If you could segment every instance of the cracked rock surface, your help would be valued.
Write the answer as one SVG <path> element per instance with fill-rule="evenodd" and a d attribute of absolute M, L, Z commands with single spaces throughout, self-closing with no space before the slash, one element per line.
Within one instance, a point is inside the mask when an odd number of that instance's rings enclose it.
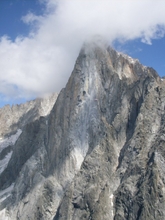
<path fill-rule="evenodd" d="M 117 52 L 103 43 L 90 42 L 84 44 L 77 59 L 74 69 L 65 88 L 61 91 L 53 108 L 47 117 L 41 117 L 24 126 L 20 135 L 14 146 L 12 155 L 7 166 L 0 175 L 0 215 L 4 219 L 13 220 L 17 219 L 24 220 L 32 219 L 47 220 L 113 220 L 161 220 L 165 219 L 165 134 L 164 128 L 165 118 L 164 112 L 165 106 L 165 83 L 152 68 L 145 67 L 136 60 Z M 10 147 L 5 150 L 10 152 Z M 3 157 L 4 152 L 0 156 Z"/>

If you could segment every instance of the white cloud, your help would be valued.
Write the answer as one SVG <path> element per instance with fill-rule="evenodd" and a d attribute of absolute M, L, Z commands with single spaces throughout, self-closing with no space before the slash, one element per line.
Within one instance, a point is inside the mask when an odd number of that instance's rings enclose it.
<path fill-rule="evenodd" d="M 49 92 L 58 91 L 65 85 L 70 75 L 79 51 L 85 39 L 97 34 L 104 36 L 110 43 L 117 39 L 124 41 L 139 38 L 146 43 L 151 44 L 152 39 L 164 37 L 165 33 L 165 0 L 75 0 L 39 0 L 46 5 L 45 14 L 39 16 L 29 13 L 21 19 L 28 25 L 32 27 L 31 31 L 27 37 L 17 37 L 14 42 L 5 36 L 1 37 L 0 42 L 0 67 L 1 71 L 0 78 L 0 93 L 10 97 L 14 96 L 20 98 L 25 97 L 39 96 Z"/>
<path fill-rule="evenodd" d="M 36 21 L 39 22 L 40 20 L 41 18 L 42 20 L 42 16 L 38 16 L 34 14 L 31 12 L 28 13 L 28 14 L 22 17 L 22 21 L 25 23 L 30 24 Z"/>

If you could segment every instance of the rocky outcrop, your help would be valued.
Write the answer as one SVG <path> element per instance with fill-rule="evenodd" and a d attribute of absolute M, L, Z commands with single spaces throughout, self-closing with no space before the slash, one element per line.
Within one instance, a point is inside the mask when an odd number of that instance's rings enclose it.
<path fill-rule="evenodd" d="M 41 116 L 45 116 L 49 114 L 57 98 L 57 93 L 49 95 L 48 95 L 43 98 L 38 98 L 34 100 L 26 102 L 26 103 L 18 105 L 12 105 L 14 106 L 7 105 L 2 108 L 0 108 L 0 139 L 2 139 L 6 137 L 10 137 L 11 135 L 16 133 L 18 129 L 22 129 L 26 124 L 31 122 L 37 119 Z"/>
<path fill-rule="evenodd" d="M 57 94 L 51 94 L 51 95 L 36 99 L 20 105 L 15 105 L 11 107 L 8 105 L 0 109 L 0 162 L 0 174 L 6 168 L 9 161 L 11 157 L 13 151 L 13 147 L 21 133 L 23 128 L 28 124 L 38 119 L 42 116 L 47 116 L 50 112 L 56 100 L 57 96 Z"/>
<path fill-rule="evenodd" d="M 35 130 L 31 124 L 33 121 L 40 120 L 39 118 L 43 116 L 47 117 L 51 110 L 57 98 L 57 94 L 53 94 L 31 101 L 27 102 L 27 103 L 10 107 L 9 105 L 4 107 L 0 109 L 0 122 L 1 120 L 0 127 L 0 176 L 1 174 L 0 181 L 1 188 L 0 197 L 0 203 L 7 200 L 6 199 L 10 194 L 13 188 L 13 179 L 15 179 L 21 168 L 21 164 L 24 164 L 25 158 L 29 158 L 31 154 L 29 149 L 25 148 L 29 145 L 25 143 L 30 141 L 33 143 L 33 139 L 28 138 L 29 133 L 33 133 L 33 138 L 35 135 Z M 21 144 L 19 152 L 19 147 L 14 147 L 18 138 L 22 132 L 22 129 L 25 138 Z M 5 216 L 0 216 L 1 219 L 5 219 Z M 5 206 L 6 206 L 7 202 L 4 202 Z M 40 127 L 35 128 L 40 130 Z M 34 143 L 32 146 L 32 148 L 34 147 Z M 35 151 L 33 148 L 33 152 Z M 16 159 L 20 159 L 19 161 Z M 3 209 L 3 205 L 1 205 Z M 15 158 L 13 159 L 10 158 Z"/>
<path fill-rule="evenodd" d="M 165 89 L 164 83 L 153 69 L 141 65 L 139 61 L 117 52 L 103 43 L 85 43 L 81 50 L 70 78 L 65 88 L 61 91 L 55 104 L 49 116 L 40 118 L 25 126 L 20 136 L 14 146 L 14 151 L 6 168 L 0 176 L 1 202 L 1 216 L 5 219 L 44 219 L 61 220 L 72 219 L 77 220 L 81 219 L 106 220 L 135 219 L 139 220 L 154 219 L 165 219 L 164 203 L 165 195 L 164 164 L 165 160 L 164 145 L 164 123 Z"/>

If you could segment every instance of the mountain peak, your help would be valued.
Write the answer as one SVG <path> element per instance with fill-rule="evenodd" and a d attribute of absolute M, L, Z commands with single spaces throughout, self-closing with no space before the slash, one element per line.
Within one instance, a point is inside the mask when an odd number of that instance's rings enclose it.
<path fill-rule="evenodd" d="M 146 77 L 148 76 L 156 78 L 157 80 L 161 80 L 157 73 L 153 68 L 147 67 L 141 64 L 138 59 L 134 59 L 131 57 L 123 53 L 119 52 L 118 52 L 110 46 L 108 46 L 107 42 L 103 39 L 101 37 L 97 37 L 93 39 L 84 43 L 79 56 L 81 57 L 80 60 L 83 57 L 90 60 L 94 60 L 99 63 L 100 62 L 103 66 L 107 65 L 107 68 L 112 70 L 112 72 L 116 72 L 120 80 L 127 78 L 129 83 L 131 83 L 138 80 L 142 77 Z"/>
<path fill-rule="evenodd" d="M 60 93 L 49 115 L 30 121 L 25 126 L 21 123 L 22 131 L 18 135 L 18 139 L 14 142 L 11 150 L 11 146 L 7 146 L 0 156 L 0 166 L 5 162 L 5 166 L 0 176 L 0 218 L 9 220 L 44 219 L 64 220 L 87 219 L 103 220 L 121 219 L 126 220 L 161 219 L 165 218 L 163 202 L 165 198 L 164 191 L 165 184 L 164 177 L 165 154 L 163 145 L 165 141 L 164 132 L 165 87 L 163 82 L 152 68 L 145 67 L 128 56 L 116 51 L 103 42 L 94 41 L 85 43 L 81 50 L 72 73 L 65 88 Z M 11 122 L 11 127 L 15 126 Z"/>

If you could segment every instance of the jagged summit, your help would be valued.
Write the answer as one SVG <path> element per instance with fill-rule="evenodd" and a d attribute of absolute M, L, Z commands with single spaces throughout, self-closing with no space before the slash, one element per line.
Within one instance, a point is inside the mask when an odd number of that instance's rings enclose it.
<path fill-rule="evenodd" d="M 143 66 L 137 61 L 133 62 L 128 56 L 119 53 L 105 44 L 93 42 L 93 43 L 86 42 L 81 50 L 72 73 L 65 88 L 60 93 L 48 117 L 41 117 L 23 127 L 22 132 L 13 147 L 13 152 L 9 161 L 0 176 L 0 217 L 4 219 L 13 220 L 17 219 L 68 220 L 90 219 L 95 220 L 132 220 L 165 219 L 164 204 L 165 198 L 164 189 L 165 185 L 164 174 L 165 157 L 164 146 L 165 142 L 164 133 L 165 86 L 163 82 L 154 70 Z"/>

